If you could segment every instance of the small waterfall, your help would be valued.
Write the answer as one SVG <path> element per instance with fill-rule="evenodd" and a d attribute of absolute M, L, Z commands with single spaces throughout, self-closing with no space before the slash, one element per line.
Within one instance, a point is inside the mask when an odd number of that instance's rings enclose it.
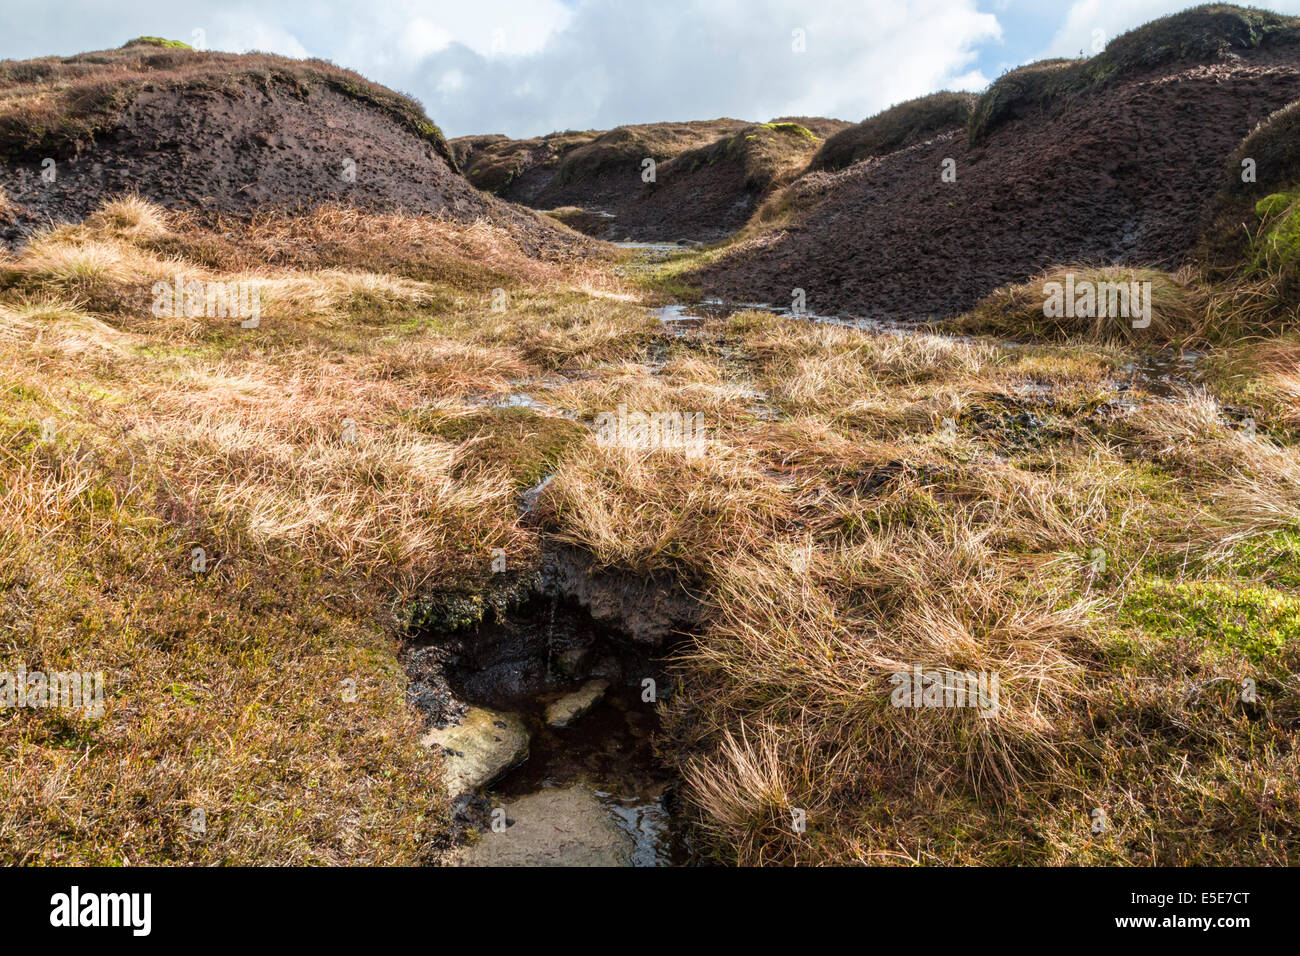
<path fill-rule="evenodd" d="M 558 598 L 552 598 L 550 604 L 550 611 L 546 631 L 546 652 L 545 675 L 548 682 L 553 679 L 552 661 L 553 657 L 553 639 L 554 635 L 556 610 L 558 602 Z"/>

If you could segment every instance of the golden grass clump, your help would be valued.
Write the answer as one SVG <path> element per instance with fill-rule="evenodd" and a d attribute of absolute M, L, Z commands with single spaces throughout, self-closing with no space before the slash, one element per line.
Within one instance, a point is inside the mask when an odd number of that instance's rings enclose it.
<path fill-rule="evenodd" d="M 518 524 L 515 478 L 506 468 L 457 467 L 476 458 L 476 443 L 426 434 L 419 426 L 422 409 L 509 387 L 508 380 L 541 371 L 513 350 L 462 341 L 440 333 L 429 311 L 454 305 L 463 293 L 451 285 L 358 268 L 251 267 L 231 273 L 160 249 L 181 231 L 198 228 L 136 200 L 111 201 L 84 223 L 42 233 L 0 265 L 0 592 L 0 631 L 10 635 L 0 669 L 103 671 L 108 688 L 103 716 L 27 709 L 0 714 L 0 753 L 6 754 L 0 801 L 0 858 L 11 863 L 432 863 L 447 826 L 437 756 L 419 746 L 421 716 L 405 701 L 407 678 L 399 664 L 404 606 L 435 588 L 481 577 L 492 548 L 502 547 L 524 565 L 537 546 Z M 152 284 L 179 273 L 205 281 L 257 283 L 267 314 L 258 328 L 241 328 L 238 318 L 153 316 Z"/>
<path fill-rule="evenodd" d="M 168 235 L 169 231 L 166 214 L 156 205 L 133 194 L 106 202 L 86 219 L 85 225 L 92 233 L 135 240 L 155 239 Z"/>
<path fill-rule="evenodd" d="M 1070 265 L 1053 267 L 1028 282 L 1002 287 L 984 298 L 969 312 L 951 322 L 956 331 L 992 335 L 1017 341 L 1043 341 L 1132 342 L 1151 345 L 1192 344 L 1202 340 L 1211 332 L 1213 316 L 1208 307 L 1207 294 L 1190 268 L 1174 274 L 1156 269 L 1105 266 Z M 1127 303 L 1117 295 L 1109 294 L 1113 286 L 1129 293 Z M 1139 306 L 1148 313 L 1138 316 Z"/>
<path fill-rule="evenodd" d="M 103 670 L 110 688 L 102 716 L 29 709 L 0 711 L 0 860 L 12 863 L 436 863 L 450 835 L 437 757 L 423 748 L 400 657 L 411 606 L 444 593 L 487 594 L 494 548 L 524 575 L 557 543 L 587 552 L 597 569 L 678 581 L 700 603 L 699 627 L 673 646 L 656 749 L 678 772 L 699 854 L 721 862 L 763 864 L 1291 864 L 1300 834 L 1296 728 L 1300 713 L 1300 487 L 1293 336 L 1240 338 L 1216 308 L 1252 313 L 1269 293 L 1153 272 L 1156 313 L 1144 339 L 1089 322 L 1043 324 L 1026 286 L 1002 291 L 981 315 L 1031 341 L 1021 346 L 921 332 L 875 333 L 748 312 L 664 331 L 625 259 L 531 257 L 505 229 L 330 210 L 213 226 L 127 198 L 111 202 L 85 222 L 48 230 L 0 262 L 0 654 L 0 668 Z M 232 316 L 154 314 L 153 283 L 192 279 L 255 284 L 266 312 L 255 328 Z M 996 706 L 897 706 L 896 682 L 915 671 L 997 677 Z M 690 415 L 702 428 L 687 445 L 637 443 L 600 425 L 614 411 Z M 1173 341 L 1204 343 L 1197 368 L 1160 390 L 1141 386 L 1134 353 Z M 534 512 L 520 514 L 520 492 L 549 475 Z"/>

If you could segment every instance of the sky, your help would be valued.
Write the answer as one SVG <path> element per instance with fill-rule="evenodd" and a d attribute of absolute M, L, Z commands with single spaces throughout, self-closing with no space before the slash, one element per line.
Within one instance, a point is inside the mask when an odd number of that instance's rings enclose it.
<path fill-rule="evenodd" d="M 129 3 L 76 0 L 0 0 L 0 58 L 19 59 L 108 48 L 140 35 L 158 35 L 228 52 L 262 50 L 290 57 L 322 57 L 417 98 L 448 137 L 495 132 L 521 138 L 564 129 L 602 129 L 624 124 L 722 117 L 764 121 L 782 116 L 817 115 L 857 121 L 909 98 L 942 89 L 980 90 L 1007 69 L 1045 57 L 1090 54 L 1127 29 L 1192 5 L 1192 0 L 631 0 L 135 0 Z M 1272 0 L 1267 7 L 1300 15 L 1300 0 Z"/>

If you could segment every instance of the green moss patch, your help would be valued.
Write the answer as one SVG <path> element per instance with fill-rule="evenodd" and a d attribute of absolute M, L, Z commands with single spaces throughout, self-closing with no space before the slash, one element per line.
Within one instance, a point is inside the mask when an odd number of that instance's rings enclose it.
<path fill-rule="evenodd" d="M 771 122 L 762 124 L 764 128 L 785 134 L 797 136 L 812 142 L 820 141 L 816 134 L 801 124 L 790 122 Z"/>
<path fill-rule="evenodd" d="M 1228 567 L 1236 575 L 1252 578 L 1284 591 L 1300 593 L 1300 529 L 1284 529 L 1265 535 L 1252 538 L 1238 545 L 1228 558 Z"/>
<path fill-rule="evenodd" d="M 1173 583 L 1162 579 L 1153 579 L 1138 588 L 1123 603 L 1119 620 L 1139 626 L 1151 636 L 1165 640 L 1189 640 L 1214 656 L 1236 657 L 1241 656 L 1258 665 L 1276 662 L 1300 649 L 1300 597 L 1270 587 L 1220 581 L 1193 581 Z"/>
<path fill-rule="evenodd" d="M 1294 284 L 1296 278 L 1297 260 L 1300 249 L 1300 201 L 1300 190 L 1270 194 L 1255 204 L 1255 212 L 1260 222 L 1259 229 L 1251 243 L 1251 250 L 1247 270 L 1247 275 L 1276 274 L 1286 283 Z"/>
<path fill-rule="evenodd" d="M 155 36 L 141 36 L 129 41 L 123 45 L 123 49 L 141 45 L 158 47 L 190 50 L 194 49 L 192 46 L 181 41 L 171 40 Z"/>

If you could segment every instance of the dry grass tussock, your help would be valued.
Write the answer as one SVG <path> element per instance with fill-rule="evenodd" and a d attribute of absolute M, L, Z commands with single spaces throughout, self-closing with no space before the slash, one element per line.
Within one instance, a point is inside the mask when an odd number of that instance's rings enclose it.
<path fill-rule="evenodd" d="M 1300 796 L 1290 787 L 1263 797 L 1257 774 L 1277 780 L 1294 771 L 1295 668 L 1300 661 L 1300 608 L 1286 603 L 1284 581 L 1299 581 L 1297 449 L 1283 434 L 1244 430 L 1215 392 L 1227 388 L 1223 376 L 1165 398 L 1121 391 L 1136 340 L 1013 347 L 923 334 L 873 334 L 743 312 L 676 341 L 657 372 L 627 364 L 567 392 L 570 408 L 591 410 L 603 401 L 704 411 L 712 425 L 706 457 L 620 448 L 585 449 L 564 459 L 550 493 L 548 519 L 558 536 L 625 570 L 675 571 L 694 586 L 707 611 L 702 633 L 679 656 L 682 691 L 667 705 L 667 752 L 677 762 L 705 849 L 721 860 L 745 863 L 1286 863 Z M 892 677 L 918 667 L 943 674 L 998 675 L 997 715 L 984 717 L 978 707 L 894 707 Z M 1285 403 L 1290 345 L 1278 338 L 1253 347 L 1268 393 Z M 705 390 L 743 382 L 766 396 L 776 418 L 759 418 Z M 1270 688 L 1255 706 L 1245 707 L 1230 690 L 1248 676 Z M 1098 806 L 1111 822 L 1101 836 L 1090 829 Z M 1201 622 L 1233 621 L 1226 631 Z"/>
<path fill-rule="evenodd" d="M 304 215 L 289 217 L 267 213 L 239 226 L 236 242 L 223 232 L 229 222 L 219 220 L 211 230 L 198 230 L 183 218 L 167 240 L 156 244 L 164 252 L 173 250 L 226 271 L 247 270 L 261 264 L 302 268 L 346 267 L 450 284 L 468 291 L 562 284 L 616 295 L 620 290 L 594 248 L 579 256 L 573 244 L 544 244 L 548 236 L 530 237 L 485 220 L 463 222 L 444 218 L 370 212 L 349 205 L 325 204 Z"/>
<path fill-rule="evenodd" d="M 951 323 L 957 331 L 992 335 L 1018 341 L 1043 341 L 1132 342 L 1144 345 L 1194 344 L 1203 342 L 1213 330 L 1215 312 L 1209 308 L 1209 293 L 1191 267 L 1174 274 L 1147 268 L 1097 267 L 1082 264 L 1053 267 L 1027 282 L 1004 287 L 984 298 L 974 309 Z M 1136 288 L 1139 294 L 1125 300 L 1110 290 L 1121 289 L 1127 294 Z"/>
<path fill-rule="evenodd" d="M 679 576 L 701 600 L 705 619 L 674 665 L 660 750 L 679 770 L 704 855 L 740 863 L 1293 863 L 1299 821 L 1300 621 L 1300 462 L 1295 443 L 1294 341 L 1279 336 L 1227 343 L 1205 358 L 1203 379 L 1162 395 L 1128 387 L 1126 365 L 1153 340 L 1087 341 L 1087 330 L 1038 330 L 1050 342 L 1018 347 L 935 335 L 862 332 L 745 312 L 670 336 L 600 262 L 537 270 L 506 286 L 470 258 L 495 248 L 507 273 L 513 239 L 435 223 L 395 223 L 324 210 L 297 222 L 248 223 L 249 247 L 129 199 L 39 238 L 0 265 L 0 665 L 106 671 L 111 688 L 103 717 L 36 709 L 0 713 L 0 857 L 11 862 L 415 862 L 435 859 L 447 830 L 434 757 L 421 749 L 397 654 L 404 605 L 438 590 L 484 594 L 491 548 L 528 568 L 549 539 L 587 549 L 600 567 Z M 257 330 L 233 318 L 153 316 L 151 286 L 180 270 L 205 280 L 258 282 L 267 308 Z M 593 419 L 618 407 L 701 416 L 699 444 L 648 448 L 600 438 Z M 895 705 L 896 674 L 997 675 L 996 707 Z M 1219 293 L 1170 283 L 1161 294 L 1189 309 L 1160 333 L 1185 334 Z M 521 519 L 517 494 L 553 474 L 535 515 Z M 522 390 L 538 404 L 502 406 L 496 399 Z M 1250 678 L 1259 695 L 1248 703 L 1237 690 Z"/>
<path fill-rule="evenodd" d="M 1294 311 L 1281 274 L 1275 270 L 1213 282 L 1203 270 L 1190 265 L 1173 272 L 1156 269 L 1078 264 L 1053 267 L 1027 282 L 1003 287 L 986 296 L 969 312 L 946 323 L 955 332 L 990 335 L 1018 342 L 1072 342 L 1135 346 L 1140 348 L 1183 347 L 1197 348 L 1234 342 L 1243 336 L 1257 334 L 1273 337 L 1294 326 Z M 1126 287 L 1131 292 L 1127 309 L 1118 289 Z M 1075 309 L 1064 309 L 1073 289 Z M 1136 283 L 1143 290 L 1139 299 L 1131 295 Z M 1090 288 L 1095 294 L 1091 304 L 1086 297 Z M 1140 302 L 1143 310 L 1140 315 L 1134 303 Z"/>
<path fill-rule="evenodd" d="M 544 371 L 513 348 L 443 334 L 462 312 L 491 309 L 491 295 L 468 292 L 454 281 L 464 257 L 515 248 L 508 239 L 466 226 L 430 245 L 423 268 L 452 282 L 368 271 L 354 263 L 250 266 L 229 272 L 160 249 L 191 224 L 130 197 L 107 205 L 83 223 L 46 232 L 0 265 L 0 599 L 1 669 L 103 671 L 107 683 L 105 712 L 98 716 L 55 709 L 6 709 L 0 719 L 5 784 L 0 785 L 0 858 L 12 863 L 408 863 L 433 860 L 446 825 L 436 757 L 418 746 L 420 718 L 405 699 L 406 678 L 397 662 L 403 606 L 434 587 L 478 576 L 491 549 L 501 546 L 522 563 L 537 551 L 533 536 L 520 527 L 510 462 L 472 468 L 479 442 L 429 433 L 422 425 L 427 408 L 452 407 Z M 238 317 L 152 315 L 152 284 L 180 273 L 200 281 L 254 283 L 264 309 L 259 328 L 242 328 Z M 558 298 L 584 299 L 580 289 L 561 290 L 545 269 L 534 276 Z M 404 256 L 412 235 L 438 232 L 423 222 L 393 240 Z M 374 221 L 344 219 L 339 228 L 374 229 Z M 187 247 L 203 248 L 205 236 L 192 233 Z M 320 217 L 298 229 L 325 230 Z"/>

